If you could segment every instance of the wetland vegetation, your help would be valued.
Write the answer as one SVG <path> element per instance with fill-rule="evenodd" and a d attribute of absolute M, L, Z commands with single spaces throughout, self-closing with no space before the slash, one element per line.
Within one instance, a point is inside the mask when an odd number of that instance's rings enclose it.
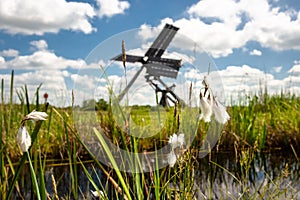
<path fill-rule="evenodd" d="M 33 93 L 29 93 L 25 85 L 22 90 L 15 91 L 12 74 L 10 85 L 9 94 L 5 94 L 3 79 L 1 83 L 0 128 L 1 150 L 0 168 L 1 172 L 0 183 L 0 199 L 89 199 L 93 198 L 108 199 L 280 199 L 300 199 L 299 171 L 300 141 L 300 98 L 291 94 L 270 95 L 266 92 L 250 96 L 242 96 L 240 102 L 226 108 L 231 118 L 222 128 L 222 132 L 216 144 L 204 158 L 198 158 L 209 124 L 200 121 L 194 138 L 187 149 L 181 155 L 173 167 L 153 168 L 150 172 L 131 173 L 123 172 L 110 155 L 110 149 L 104 149 L 109 161 L 114 168 L 109 167 L 100 162 L 79 134 L 74 119 L 74 107 L 62 108 L 57 108 L 47 103 L 42 103 L 42 96 L 39 92 L 40 87 Z M 111 142 L 131 151 L 138 152 L 154 150 L 168 143 L 170 136 L 177 132 L 181 122 L 186 116 L 175 107 L 167 108 L 164 118 L 166 123 L 159 133 L 149 139 L 137 138 L 124 133 L 113 118 L 111 103 L 101 100 L 96 103 L 98 111 L 91 111 L 97 118 L 99 125 Z M 27 129 L 31 136 L 32 144 L 27 153 L 21 152 L 16 141 L 16 136 L 22 119 L 33 110 L 42 111 L 48 113 L 47 121 L 26 122 Z M 137 124 L 143 124 L 151 127 L 151 110 L 157 116 L 155 109 L 150 106 L 136 106 L 131 109 L 131 119 Z M 100 134 L 94 131 L 101 145 L 106 145 Z M 76 108 L 83 112 L 88 112 L 88 104 Z M 13 97 L 17 93 L 19 103 L 14 102 Z M 4 96 L 9 96 L 9 101 L 4 101 Z"/>

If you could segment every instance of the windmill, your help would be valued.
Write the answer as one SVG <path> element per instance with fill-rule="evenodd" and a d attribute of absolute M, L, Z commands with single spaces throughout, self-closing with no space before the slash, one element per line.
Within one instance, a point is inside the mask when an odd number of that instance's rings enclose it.
<path fill-rule="evenodd" d="M 161 98 L 159 104 L 163 106 L 169 106 L 169 101 L 174 103 L 177 101 L 184 105 L 184 101 L 179 98 L 174 92 L 175 84 L 168 86 L 160 77 L 165 77 L 169 78 L 176 79 L 179 71 L 182 65 L 181 63 L 181 59 L 162 58 L 163 54 L 173 38 L 179 29 L 179 28 L 169 24 L 166 24 L 151 46 L 147 51 L 144 56 L 128 55 L 127 53 L 125 56 L 124 44 L 122 41 L 122 53 L 111 59 L 111 60 L 123 62 L 125 68 L 125 62 L 135 63 L 138 62 L 143 64 L 130 81 L 124 90 L 118 95 L 118 100 L 121 101 L 130 88 L 136 80 L 145 67 L 146 71 L 145 79 L 155 91 L 156 93 L 161 92 Z"/>

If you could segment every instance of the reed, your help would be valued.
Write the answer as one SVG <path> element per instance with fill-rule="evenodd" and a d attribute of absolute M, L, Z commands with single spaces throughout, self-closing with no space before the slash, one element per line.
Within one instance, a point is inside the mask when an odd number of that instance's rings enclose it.
<path fill-rule="evenodd" d="M 278 149 L 290 149 L 290 145 L 298 145 L 300 141 L 299 133 L 300 129 L 300 113 L 297 111 L 300 105 L 300 98 L 289 94 L 285 95 L 283 94 L 270 96 L 266 94 L 261 97 L 253 96 L 247 106 L 243 105 L 233 105 L 228 108 L 228 112 L 230 113 L 231 119 L 225 127 L 224 141 L 220 142 L 226 146 L 233 146 L 234 141 L 238 142 L 240 146 L 253 146 L 258 145 L 259 149 L 270 151 Z M 230 139 L 225 137 L 237 138 L 235 139 Z M 245 97 L 245 100 L 250 97 Z"/>

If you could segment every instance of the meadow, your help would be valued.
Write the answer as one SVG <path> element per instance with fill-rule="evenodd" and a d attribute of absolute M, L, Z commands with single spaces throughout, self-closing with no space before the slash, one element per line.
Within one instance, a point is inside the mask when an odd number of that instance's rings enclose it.
<path fill-rule="evenodd" d="M 4 83 L 2 78 L 1 86 L 0 126 L 1 150 L 0 168 L 1 172 L 0 183 L 0 189 L 1 199 L 115 199 L 266 199 L 299 198 L 300 185 L 295 181 L 299 179 L 300 125 L 300 98 L 291 94 L 270 95 L 265 91 L 258 95 L 242 96 L 240 103 L 229 106 L 227 110 L 231 118 L 222 128 L 221 133 L 216 145 L 210 149 L 204 158 L 199 157 L 203 148 L 203 139 L 208 137 L 207 130 L 210 124 L 200 121 L 197 125 L 195 136 L 188 146 L 177 160 L 175 165 L 161 168 L 157 165 L 146 165 L 153 169 L 143 173 L 140 158 L 134 158 L 129 161 L 129 167 L 140 168 L 135 170 L 141 173 L 129 173 L 123 171 L 121 166 L 112 155 L 112 151 L 107 145 L 107 140 L 103 138 L 103 134 L 108 138 L 110 142 L 132 152 L 153 151 L 167 144 L 171 135 L 181 130 L 186 130 L 196 124 L 189 124 L 189 117 L 200 114 L 198 110 L 191 109 L 186 112 L 175 106 L 167 109 L 163 116 L 159 108 L 147 106 L 141 106 L 131 107 L 130 113 L 121 112 L 120 119 L 125 121 L 124 126 L 120 126 L 112 108 L 113 101 L 110 101 L 105 109 L 100 107 L 97 111 L 88 111 L 81 107 L 56 108 L 48 103 L 39 92 L 41 85 L 32 94 L 28 91 L 26 85 L 20 90 L 15 91 L 12 72 L 11 83 Z M 27 153 L 22 152 L 16 142 L 16 135 L 21 125 L 22 119 L 33 110 L 42 111 L 48 113 L 47 121 L 25 122 L 31 136 L 32 144 Z M 103 132 L 93 129 L 91 139 L 87 140 L 88 135 L 82 136 L 78 130 L 77 122 L 81 121 L 84 126 L 88 121 L 89 116 L 96 117 L 97 123 Z M 127 129 L 133 130 L 142 135 L 147 133 L 142 130 L 156 130 L 157 125 L 151 123 L 152 118 L 162 120 L 166 122 L 158 133 L 147 139 L 126 134 Z M 94 141 L 103 148 L 101 155 L 106 157 L 111 166 L 107 166 L 99 161 L 99 155 L 95 155 L 87 141 Z M 287 161 L 282 158 L 280 167 L 274 167 L 268 156 L 272 154 L 281 155 L 288 155 L 291 160 Z M 9 94 L 4 93 L 4 84 L 10 84 Z M 58 175 L 60 170 L 65 170 L 68 176 Z M 13 97 L 17 93 L 19 103 L 14 102 Z M 10 97 L 8 102 L 4 100 L 5 95 Z M 79 112 L 82 114 L 79 120 L 76 116 Z M 241 103 L 247 101 L 247 105 Z"/>

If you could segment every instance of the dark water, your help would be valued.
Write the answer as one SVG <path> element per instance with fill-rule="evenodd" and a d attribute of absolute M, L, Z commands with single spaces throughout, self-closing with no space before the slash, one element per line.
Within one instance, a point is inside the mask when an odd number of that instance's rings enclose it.
<path fill-rule="evenodd" d="M 209 156 L 198 160 L 198 164 L 195 170 L 194 189 L 195 197 L 198 199 L 279 199 L 300 199 L 300 164 L 291 152 L 266 154 L 260 153 L 255 155 L 252 160 L 247 160 L 241 154 L 238 160 L 234 153 L 222 153 L 213 153 Z M 71 188 L 72 188 L 69 165 L 57 167 L 52 166 L 46 167 L 45 178 L 48 193 L 53 197 L 54 191 L 53 189 L 51 175 L 54 175 L 57 186 L 57 192 L 60 198 L 73 199 Z M 89 182 L 81 166 L 77 165 L 78 182 L 78 199 L 93 199 L 90 190 L 95 190 Z M 32 199 L 33 194 L 29 169 L 24 168 L 19 181 L 22 196 L 26 199 Z M 110 184 L 100 169 L 93 168 L 91 163 L 85 165 L 100 189 L 99 177 L 103 186 Z M 16 191 L 11 199 L 16 199 L 21 198 Z M 114 191 L 111 191 L 108 198 L 113 199 Z M 172 187 L 176 187 L 176 184 L 171 183 Z"/>
<path fill-rule="evenodd" d="M 300 199 L 300 164 L 292 153 L 288 152 L 286 153 L 278 152 L 280 153 L 264 154 L 262 153 L 256 154 L 252 161 L 246 159 L 243 161 L 241 157 L 236 161 L 236 156 L 232 153 L 212 154 L 211 160 L 221 166 L 220 167 L 215 164 L 208 162 L 209 158 L 208 157 L 204 158 L 202 164 L 199 165 L 199 169 L 196 174 L 197 179 L 196 182 L 199 187 L 198 199 L 240 199 L 238 198 L 247 199 Z M 221 168 L 224 167 L 226 170 Z"/>

